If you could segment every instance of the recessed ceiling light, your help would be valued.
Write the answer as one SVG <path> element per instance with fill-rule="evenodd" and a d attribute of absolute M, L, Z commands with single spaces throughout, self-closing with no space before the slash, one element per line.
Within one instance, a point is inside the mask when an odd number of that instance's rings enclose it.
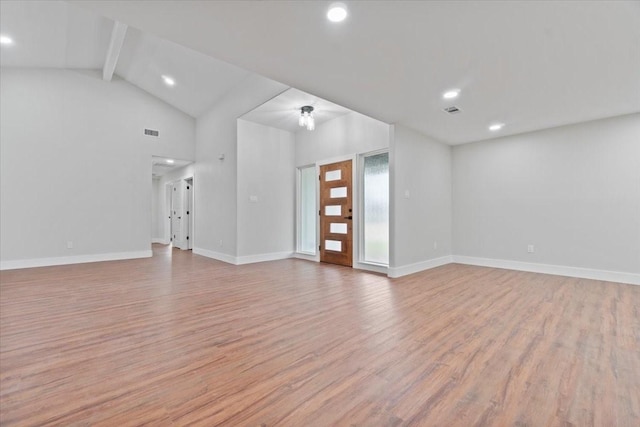
<path fill-rule="evenodd" d="M 345 5 L 341 3 L 333 3 L 329 8 L 327 14 L 327 18 L 332 22 L 340 22 L 347 18 L 348 13 Z"/>
<path fill-rule="evenodd" d="M 13 43 L 13 39 L 5 35 L 0 35 L 0 44 L 5 45 L 12 45 Z"/>
<path fill-rule="evenodd" d="M 442 95 L 444 99 L 453 99 L 458 97 L 460 92 L 460 90 L 458 89 L 454 89 L 446 92 Z"/>
<path fill-rule="evenodd" d="M 166 163 L 170 164 L 174 164 L 176 162 L 172 159 L 166 159 Z"/>
<path fill-rule="evenodd" d="M 162 75 L 162 78 L 165 84 L 169 86 L 174 86 L 175 84 L 175 80 L 171 77 L 166 75 Z"/>
<path fill-rule="evenodd" d="M 502 123 L 496 123 L 489 126 L 489 128 L 490 131 L 497 131 L 503 128 L 504 126 L 504 124 Z"/>

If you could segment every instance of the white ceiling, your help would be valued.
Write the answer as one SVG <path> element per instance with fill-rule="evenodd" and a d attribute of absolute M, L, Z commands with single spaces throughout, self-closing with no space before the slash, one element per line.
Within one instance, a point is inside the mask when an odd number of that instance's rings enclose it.
<path fill-rule="evenodd" d="M 0 32 L 14 38 L 14 46 L 2 46 L 0 64 L 4 67 L 35 67 L 101 69 L 104 65 L 114 24 L 113 20 L 105 18 L 94 12 L 62 1 L 11 1 L 1 0 L 0 5 Z M 141 32 L 129 26 L 116 65 L 115 74 L 184 112 L 194 117 L 201 115 L 229 91 L 249 76 L 250 72 L 171 42 Z M 176 85 L 170 88 L 163 83 L 161 75 L 169 75 L 175 79 Z"/>
<path fill-rule="evenodd" d="M 99 69 L 103 67 L 113 25 L 112 21 L 88 10 L 70 5 L 60 1 L 11 1 L 1 0 L 0 5 L 0 30 L 3 35 L 10 35 L 14 40 L 15 46 L 2 46 L 0 53 L 0 64 L 4 67 L 37 67 Z"/>
<path fill-rule="evenodd" d="M 370 1 L 346 2 L 351 14 L 342 24 L 330 23 L 324 18 L 329 1 L 300 2 L 282 1 L 122 1 L 74 0 L 73 2 L 140 29 L 340 104 L 388 123 L 399 123 L 452 144 L 481 140 L 497 135 L 487 132 L 487 125 L 496 120 L 507 124 L 499 136 L 640 111 L 640 1 L 517 1 Z M 450 88 L 461 88 L 462 94 L 454 103 L 464 111 L 453 117 L 440 111 L 451 103 L 442 101 L 441 93 Z"/>
<path fill-rule="evenodd" d="M 456 144 L 640 111 L 640 1 L 477 2 L 403 1 L 346 2 L 351 14 L 343 24 L 329 23 L 324 17 L 329 2 L 141 1 L 82 1 L 72 5 L 62 1 L 0 1 L 0 31 L 14 37 L 15 46 L 1 46 L 1 67 L 103 68 L 114 20 L 101 17 L 99 13 L 130 24 L 117 65 L 116 74 L 190 115 L 197 117 L 250 75 L 248 69 L 389 123 L 400 123 L 451 144 Z M 280 123 L 276 113 L 258 110 L 251 120 Z M 440 95 L 449 88 L 461 88 L 461 96 L 453 102 L 445 102 Z M 487 125 L 495 121 L 507 123 L 503 130 L 495 134 L 488 132 Z M 441 110 L 452 103 L 463 109 L 459 115 L 449 116 Z M 173 76 L 178 84 L 171 89 L 162 83 L 161 74 Z"/>
<path fill-rule="evenodd" d="M 205 112 L 230 90 L 252 73 L 168 41 L 142 33 L 134 28 L 129 27 L 118 60 L 115 73 L 124 79 L 194 117 L 198 117 Z M 172 87 L 166 86 L 160 76 L 167 75 L 175 79 L 176 85 Z"/>
<path fill-rule="evenodd" d="M 301 130 L 307 131 L 298 124 L 301 106 L 310 106 L 314 107 L 313 114 L 316 126 L 333 119 L 351 113 L 351 110 L 345 108 L 301 91 L 294 88 L 291 88 L 268 101 L 242 116 L 240 118 L 246 120 L 295 133 Z"/>

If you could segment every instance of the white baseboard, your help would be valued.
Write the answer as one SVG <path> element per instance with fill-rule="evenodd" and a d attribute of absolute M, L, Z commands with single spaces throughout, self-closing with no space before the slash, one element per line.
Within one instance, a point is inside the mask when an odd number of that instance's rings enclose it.
<path fill-rule="evenodd" d="M 113 253 L 82 255 L 61 257 L 42 258 L 19 260 L 0 261 L 0 270 L 6 270 L 39 267 L 97 262 L 143 258 L 147 258 L 152 256 L 152 250 Z"/>
<path fill-rule="evenodd" d="M 388 275 L 389 271 L 389 268 L 385 266 L 365 263 L 358 262 L 354 262 L 353 264 L 353 268 L 355 269 L 373 272 Z"/>
<path fill-rule="evenodd" d="M 630 284 L 640 285 L 640 274 L 574 267 L 523 262 L 515 261 L 472 257 L 453 255 L 453 262 L 463 264 L 506 269 L 547 274 L 581 278 Z"/>
<path fill-rule="evenodd" d="M 279 260 L 293 257 L 293 252 L 281 252 L 261 254 L 242 256 L 238 257 L 226 254 L 216 252 L 201 248 L 194 247 L 192 251 L 195 254 L 199 255 L 236 265 L 240 265 L 261 262 Z"/>
<path fill-rule="evenodd" d="M 237 257 L 237 264 L 240 265 L 259 262 L 272 261 L 290 258 L 293 256 L 293 252 L 277 252 L 273 253 L 267 253 L 263 254 L 249 255 Z"/>
<path fill-rule="evenodd" d="M 312 255 L 300 253 L 293 253 L 292 256 L 294 258 L 311 261 L 317 262 L 321 261 L 319 259 L 319 255 Z"/>
<path fill-rule="evenodd" d="M 231 264 L 237 265 L 237 261 L 235 256 L 230 255 L 196 247 L 193 246 L 192 253 L 214 259 Z"/>
<path fill-rule="evenodd" d="M 452 256 L 446 256 L 438 258 L 424 261 L 416 263 L 403 266 L 395 267 L 388 267 L 388 276 L 391 278 L 396 278 L 415 273 L 448 264 L 453 262 Z"/>
<path fill-rule="evenodd" d="M 163 244 L 165 245 L 170 243 L 171 242 L 163 238 L 152 238 L 152 243 L 156 243 Z"/>

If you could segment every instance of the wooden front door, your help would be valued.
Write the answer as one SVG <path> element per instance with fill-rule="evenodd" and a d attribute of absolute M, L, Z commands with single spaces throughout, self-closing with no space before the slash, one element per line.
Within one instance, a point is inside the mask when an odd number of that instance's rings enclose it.
<path fill-rule="evenodd" d="M 347 266 L 352 266 L 353 251 L 352 172 L 352 161 L 348 160 L 321 166 L 320 168 L 320 261 Z"/>

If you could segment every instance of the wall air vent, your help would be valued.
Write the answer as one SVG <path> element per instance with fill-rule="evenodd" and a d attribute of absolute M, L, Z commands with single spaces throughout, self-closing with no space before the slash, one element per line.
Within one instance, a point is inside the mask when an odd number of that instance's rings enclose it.
<path fill-rule="evenodd" d="M 144 133 L 145 135 L 150 136 L 157 137 L 159 136 L 159 132 L 158 130 L 146 129 L 145 128 Z"/>
<path fill-rule="evenodd" d="M 444 107 L 443 111 L 448 113 L 451 114 L 456 114 L 461 112 L 461 111 L 458 107 L 454 106 L 449 107 L 445 108 Z"/>

